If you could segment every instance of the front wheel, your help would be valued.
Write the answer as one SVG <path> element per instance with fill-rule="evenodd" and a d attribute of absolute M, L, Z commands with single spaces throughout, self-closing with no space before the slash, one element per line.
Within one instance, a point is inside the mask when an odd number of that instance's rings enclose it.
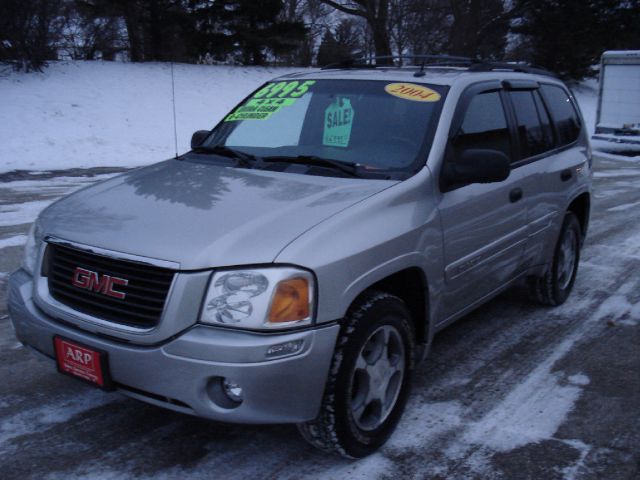
<path fill-rule="evenodd" d="M 386 441 L 395 428 L 403 412 L 409 392 L 414 361 L 415 343 L 409 310 L 401 299 L 386 293 L 375 292 L 366 295 L 352 308 L 345 319 L 338 341 L 319 415 L 312 421 L 298 425 L 300 432 L 309 443 L 325 451 L 336 453 L 349 458 L 360 458 L 372 453 Z"/>
<path fill-rule="evenodd" d="M 581 228 L 577 217 L 569 211 L 565 216 L 554 252 L 550 268 L 543 276 L 530 279 L 530 290 L 532 298 L 540 303 L 553 306 L 559 305 L 565 302 L 573 287 L 577 273 L 580 256 L 581 238 Z"/>

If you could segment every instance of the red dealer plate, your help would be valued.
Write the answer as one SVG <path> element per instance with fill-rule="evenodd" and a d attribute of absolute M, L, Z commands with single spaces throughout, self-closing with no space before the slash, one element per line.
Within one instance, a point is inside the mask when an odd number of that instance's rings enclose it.
<path fill-rule="evenodd" d="M 111 384 L 108 373 L 107 358 L 106 352 L 100 351 L 55 335 L 54 340 L 54 344 L 57 366 L 59 372 L 75 377 L 105 389 L 109 388 Z"/>

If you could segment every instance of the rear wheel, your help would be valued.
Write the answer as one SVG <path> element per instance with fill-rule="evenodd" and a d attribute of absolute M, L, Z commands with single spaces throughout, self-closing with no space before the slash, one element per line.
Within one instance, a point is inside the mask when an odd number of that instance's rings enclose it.
<path fill-rule="evenodd" d="M 554 306 L 564 303 L 571 292 L 575 281 L 580 257 L 581 237 L 581 228 L 577 217 L 569 211 L 565 216 L 550 268 L 543 276 L 530 279 L 530 294 L 533 299 L 543 304 Z"/>
<path fill-rule="evenodd" d="M 401 299 L 385 293 L 374 292 L 367 295 L 352 308 L 345 319 L 338 341 L 320 412 L 316 419 L 298 426 L 301 433 L 308 442 L 324 451 L 333 452 L 349 458 L 360 458 L 372 453 L 384 443 L 394 430 L 403 412 L 409 391 L 414 360 L 414 338 L 409 310 Z"/>

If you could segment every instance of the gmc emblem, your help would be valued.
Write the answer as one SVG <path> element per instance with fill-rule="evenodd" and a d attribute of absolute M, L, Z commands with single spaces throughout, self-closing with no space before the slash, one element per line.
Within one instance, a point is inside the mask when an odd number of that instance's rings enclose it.
<path fill-rule="evenodd" d="M 99 273 L 85 269 L 80 267 L 76 267 L 72 279 L 72 284 L 79 288 L 96 292 L 112 297 L 120 299 L 124 299 L 126 297 L 126 293 L 114 289 L 114 286 L 124 286 L 128 285 L 128 280 L 123 278 L 108 276 L 110 275 L 100 275 Z"/>

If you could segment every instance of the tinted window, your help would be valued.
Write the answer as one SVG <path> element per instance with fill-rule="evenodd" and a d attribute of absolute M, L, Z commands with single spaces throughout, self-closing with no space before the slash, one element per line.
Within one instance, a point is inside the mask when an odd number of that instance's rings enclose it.
<path fill-rule="evenodd" d="M 577 139 L 580 132 L 580 121 L 577 113 L 573 105 L 566 92 L 561 87 L 550 85 L 543 85 L 542 88 L 553 120 L 556 126 L 558 133 L 560 145 L 565 145 L 571 143 Z"/>
<path fill-rule="evenodd" d="M 525 158 L 537 155 L 549 150 L 553 148 L 553 138 L 549 126 L 549 121 L 546 112 L 541 106 L 536 103 L 534 95 L 538 93 L 527 90 L 525 91 L 515 91 L 510 93 L 516 116 L 517 124 L 517 129 L 522 157 Z M 543 119 L 541 121 L 541 114 L 544 114 Z"/>
<path fill-rule="evenodd" d="M 495 92 L 477 94 L 471 101 L 465 114 L 463 122 L 454 140 L 454 146 L 457 156 L 462 150 L 471 149 L 491 149 L 500 151 L 510 157 L 510 138 L 505 115 L 499 93 Z"/>
<path fill-rule="evenodd" d="M 548 137 L 550 141 L 552 147 L 555 143 L 554 139 L 555 137 L 554 133 L 551 120 L 540 95 L 539 91 L 533 91 L 532 93 L 534 98 L 537 110 L 541 123 L 543 131 Z"/>

